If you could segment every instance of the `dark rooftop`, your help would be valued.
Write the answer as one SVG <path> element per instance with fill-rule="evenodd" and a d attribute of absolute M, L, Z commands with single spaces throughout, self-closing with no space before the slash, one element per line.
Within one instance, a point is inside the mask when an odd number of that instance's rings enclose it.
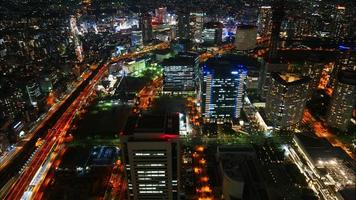
<path fill-rule="evenodd" d="M 238 25 L 237 28 L 240 29 L 250 29 L 257 28 L 257 26 L 249 25 Z"/>
<path fill-rule="evenodd" d="M 338 77 L 339 81 L 345 84 L 352 85 L 356 86 L 356 71 L 341 71 L 340 73 L 339 71 Z"/>
<path fill-rule="evenodd" d="M 347 154 L 343 151 L 339 151 L 340 148 L 336 147 L 334 147 L 324 138 L 318 138 L 312 135 L 304 134 L 296 134 L 295 136 L 299 141 L 300 143 L 305 149 L 312 158 L 315 161 L 321 158 L 322 159 L 339 158 L 344 160 L 348 160 L 350 159 Z"/>
<path fill-rule="evenodd" d="M 165 59 L 162 63 L 163 66 L 169 66 L 186 65 L 195 65 L 196 61 L 196 56 L 195 58 L 194 54 L 190 54 L 184 53 L 186 54 L 179 54 L 176 56 L 171 58 Z"/>
<path fill-rule="evenodd" d="M 164 115 L 159 115 L 147 114 L 140 117 L 141 116 L 130 116 L 124 129 L 124 134 L 126 135 L 137 134 L 146 134 L 144 133 L 153 134 L 164 134 L 179 135 L 179 118 L 178 114 Z"/>
<path fill-rule="evenodd" d="M 207 22 L 209 23 L 205 23 L 204 26 L 206 28 L 212 29 L 213 28 L 223 28 L 224 25 L 222 23 L 218 22 Z"/>

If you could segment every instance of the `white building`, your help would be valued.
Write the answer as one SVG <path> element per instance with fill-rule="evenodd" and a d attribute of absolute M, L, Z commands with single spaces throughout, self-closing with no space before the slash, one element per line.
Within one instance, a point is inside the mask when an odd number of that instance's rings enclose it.
<path fill-rule="evenodd" d="M 130 200 L 166 199 L 168 200 L 179 199 L 179 191 L 180 183 L 179 179 L 180 173 L 180 146 L 178 141 L 179 131 L 179 118 L 178 114 L 165 116 L 145 115 L 141 117 L 133 117 L 129 118 L 124 132 L 121 137 L 123 153 L 123 161 L 125 165 L 125 169 L 128 186 L 128 196 Z"/>

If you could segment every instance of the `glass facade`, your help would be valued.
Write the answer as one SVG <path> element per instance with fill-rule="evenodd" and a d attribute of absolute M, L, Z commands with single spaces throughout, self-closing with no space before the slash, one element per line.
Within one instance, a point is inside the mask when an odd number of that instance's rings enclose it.
<path fill-rule="evenodd" d="M 240 117 L 240 111 L 242 107 L 242 101 L 244 93 L 244 83 L 247 76 L 247 69 L 243 66 L 221 66 L 221 68 L 217 67 L 211 67 L 205 66 L 204 69 L 203 97 L 203 115 L 206 120 L 213 121 L 219 123 L 229 122 Z"/>

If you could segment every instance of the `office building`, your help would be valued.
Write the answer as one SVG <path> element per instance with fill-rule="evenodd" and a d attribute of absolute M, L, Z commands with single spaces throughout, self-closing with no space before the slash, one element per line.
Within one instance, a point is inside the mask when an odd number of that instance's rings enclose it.
<path fill-rule="evenodd" d="M 142 32 L 142 40 L 144 45 L 145 45 L 152 41 L 153 37 L 152 24 L 152 16 L 148 13 L 142 13 L 140 17 L 140 28 Z"/>
<path fill-rule="evenodd" d="M 122 145 L 122 155 L 128 186 L 128 199 L 133 200 L 164 199 L 167 200 L 174 200 L 179 199 L 180 181 L 179 182 L 180 172 L 180 145 L 178 140 L 179 132 L 179 114 L 173 114 L 171 115 L 144 115 L 140 117 L 136 116 L 130 117 L 127 121 L 126 127 L 120 137 Z"/>
<path fill-rule="evenodd" d="M 247 70 L 248 71 L 247 76 L 245 81 L 246 89 L 252 91 L 252 90 L 256 91 L 259 90 L 260 84 L 262 84 L 260 79 L 261 75 L 261 63 L 258 62 L 258 60 L 250 56 L 244 55 L 229 54 L 225 54 L 220 57 L 220 59 L 229 62 L 233 65 L 243 65 Z"/>
<path fill-rule="evenodd" d="M 247 69 L 242 65 L 236 65 L 226 60 L 218 58 L 212 58 L 207 61 L 203 69 L 202 101 L 202 110 L 203 116 L 206 121 L 221 123 L 228 122 L 232 122 L 236 119 L 240 117 L 240 111 L 242 107 L 243 98 L 244 92 L 244 83 L 247 76 Z"/>
<path fill-rule="evenodd" d="M 276 2 L 275 3 L 272 7 L 272 26 L 269 52 L 269 58 L 275 58 L 277 54 L 277 49 L 279 46 L 280 35 L 281 25 L 283 19 L 285 14 L 284 11 L 283 3 L 279 2 L 280 3 Z"/>
<path fill-rule="evenodd" d="M 38 104 L 40 100 L 41 94 L 41 92 L 39 84 L 36 82 L 32 82 L 26 85 L 26 91 L 30 102 L 32 106 L 37 107 Z"/>
<path fill-rule="evenodd" d="M 131 36 L 131 46 L 134 47 L 139 47 L 143 45 L 143 35 L 141 30 L 134 29 L 133 31 L 132 29 Z"/>
<path fill-rule="evenodd" d="M 304 77 L 289 73 L 286 74 L 272 73 L 271 76 L 272 77 L 271 82 L 267 96 L 266 102 L 266 106 L 265 110 L 267 119 L 275 128 L 284 129 L 292 129 L 297 126 L 302 118 L 305 105 L 308 98 L 309 90 L 309 77 Z"/>
<path fill-rule="evenodd" d="M 347 7 L 339 5 L 336 5 L 334 9 L 334 17 L 335 17 L 333 21 L 334 22 L 333 33 L 334 31 L 333 36 L 338 40 L 339 40 L 343 38 L 348 37 L 350 33 L 350 23 L 347 14 Z"/>
<path fill-rule="evenodd" d="M 272 26 L 272 10 L 271 6 L 261 6 L 260 9 L 258 20 L 258 30 L 259 36 L 263 37 L 268 36 L 271 34 Z"/>
<path fill-rule="evenodd" d="M 126 62 L 124 64 L 123 70 L 127 72 L 127 73 L 132 75 L 137 76 L 141 75 L 144 70 L 145 70 L 147 65 L 150 61 L 150 58 L 145 57 L 141 57 L 141 58 L 126 60 Z"/>
<path fill-rule="evenodd" d="M 205 13 L 201 12 L 191 12 L 190 15 L 189 19 L 190 33 L 190 37 L 194 43 L 202 43 L 202 33 L 204 26 L 204 21 Z"/>
<path fill-rule="evenodd" d="M 191 53 L 181 53 L 173 58 L 167 59 L 162 62 L 164 73 L 163 93 L 172 94 L 195 94 L 197 87 L 197 80 L 199 77 L 199 69 L 198 71 L 199 63 L 199 59 L 197 54 Z"/>
<path fill-rule="evenodd" d="M 237 27 L 235 41 L 235 46 L 237 50 L 242 51 L 246 51 L 253 50 L 256 46 L 257 31 L 257 27 L 256 26 L 246 25 L 241 25 Z"/>
<path fill-rule="evenodd" d="M 222 40 L 223 24 L 219 22 L 209 22 L 205 24 L 204 27 L 202 34 L 202 39 L 205 45 L 214 45 L 221 44 Z"/>
<path fill-rule="evenodd" d="M 338 75 L 337 80 L 332 96 L 331 102 L 329 106 L 329 110 L 327 116 L 327 123 L 332 127 L 337 128 L 343 131 L 346 131 L 351 122 L 353 111 L 355 108 L 356 103 L 355 99 L 356 95 L 356 71 L 341 71 Z"/>
<path fill-rule="evenodd" d="M 189 16 L 189 11 L 185 10 L 181 10 L 177 12 L 178 28 L 178 35 L 179 39 L 184 39 L 184 40 L 188 39 L 189 41 L 190 37 L 190 33 Z"/>

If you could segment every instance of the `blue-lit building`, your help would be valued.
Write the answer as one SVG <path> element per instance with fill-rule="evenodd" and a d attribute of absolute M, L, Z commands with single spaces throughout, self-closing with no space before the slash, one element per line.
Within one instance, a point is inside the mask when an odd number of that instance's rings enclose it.
<path fill-rule="evenodd" d="M 248 71 L 246 67 L 242 65 L 232 63 L 225 59 L 217 57 L 219 58 L 209 59 L 203 68 L 202 102 L 202 110 L 203 116 L 205 121 L 210 122 L 222 123 L 227 122 L 232 122 L 236 119 L 240 117 L 240 113 L 243 103 L 243 97 L 245 89 L 244 83 L 247 76 Z"/>

